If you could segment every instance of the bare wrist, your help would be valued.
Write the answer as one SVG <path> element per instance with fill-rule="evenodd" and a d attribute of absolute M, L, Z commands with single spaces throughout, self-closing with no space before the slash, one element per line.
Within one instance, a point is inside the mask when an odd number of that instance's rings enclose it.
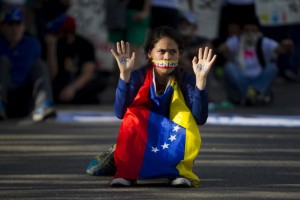
<path fill-rule="evenodd" d="M 120 73 L 120 79 L 121 79 L 126 82 L 129 82 L 130 77 L 130 73 Z"/>
<path fill-rule="evenodd" d="M 206 79 L 201 78 L 200 80 L 196 80 L 196 85 L 199 90 L 204 90 L 206 85 Z"/>

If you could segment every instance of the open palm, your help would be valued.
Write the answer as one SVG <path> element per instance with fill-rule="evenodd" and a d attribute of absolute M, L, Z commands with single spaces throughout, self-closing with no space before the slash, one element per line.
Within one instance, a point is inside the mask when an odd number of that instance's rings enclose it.
<path fill-rule="evenodd" d="M 212 66 L 212 65 L 216 59 L 216 55 L 215 54 L 212 58 L 212 49 L 208 49 L 208 47 L 205 47 L 204 52 L 204 54 L 202 48 L 199 48 L 198 58 L 195 56 L 192 61 L 193 66 L 193 70 L 196 76 L 197 77 L 206 78 Z"/>
<path fill-rule="evenodd" d="M 127 42 L 121 41 L 116 43 L 117 51 L 117 52 L 113 49 L 111 49 L 111 51 L 114 57 L 117 62 L 120 72 L 121 73 L 129 73 L 133 71 L 134 70 L 135 52 L 132 53 L 131 58 L 130 55 L 130 44 Z"/>

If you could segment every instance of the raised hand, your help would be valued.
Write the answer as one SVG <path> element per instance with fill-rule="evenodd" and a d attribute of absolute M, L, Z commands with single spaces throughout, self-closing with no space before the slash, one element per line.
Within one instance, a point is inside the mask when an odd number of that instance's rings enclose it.
<path fill-rule="evenodd" d="M 128 81 L 130 77 L 131 72 L 134 70 L 135 54 L 135 52 L 132 53 L 131 58 L 130 55 L 130 44 L 127 42 L 121 41 L 116 43 L 117 51 L 117 52 L 113 49 L 111 49 L 111 51 L 114 57 L 117 62 L 120 72 L 120 78 L 121 78 L 126 81 Z"/>
<path fill-rule="evenodd" d="M 217 56 L 215 55 L 212 56 L 212 49 L 208 49 L 208 47 L 205 47 L 204 52 L 204 54 L 202 48 L 199 48 L 198 58 L 195 56 L 192 61 L 193 69 L 194 72 L 196 76 L 196 84 L 199 89 L 203 89 L 205 86 L 206 82 L 206 78 L 212 66 L 212 65 L 216 59 Z"/>
<path fill-rule="evenodd" d="M 193 66 L 193 70 L 196 76 L 200 76 L 205 77 L 207 76 L 210 70 L 210 69 L 216 58 L 216 56 L 215 54 L 212 58 L 212 49 L 208 49 L 208 47 L 205 47 L 204 53 L 202 53 L 202 48 L 199 48 L 198 58 L 198 60 L 196 56 L 195 56 L 192 61 Z"/>

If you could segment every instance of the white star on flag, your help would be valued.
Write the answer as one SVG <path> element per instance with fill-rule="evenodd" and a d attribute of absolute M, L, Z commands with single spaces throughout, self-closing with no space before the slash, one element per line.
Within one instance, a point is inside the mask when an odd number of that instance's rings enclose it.
<path fill-rule="evenodd" d="M 169 144 L 165 143 L 162 145 L 161 145 L 163 149 L 164 149 L 168 148 Z"/>
<path fill-rule="evenodd" d="M 173 131 L 177 132 L 180 128 L 177 124 L 174 128 L 173 126 Z"/>
<path fill-rule="evenodd" d="M 176 135 L 171 135 L 170 138 L 167 139 L 171 140 L 172 143 L 175 139 L 176 141 Z"/>
<path fill-rule="evenodd" d="M 157 147 L 152 147 L 152 150 L 151 151 L 155 153 L 159 151 Z"/>

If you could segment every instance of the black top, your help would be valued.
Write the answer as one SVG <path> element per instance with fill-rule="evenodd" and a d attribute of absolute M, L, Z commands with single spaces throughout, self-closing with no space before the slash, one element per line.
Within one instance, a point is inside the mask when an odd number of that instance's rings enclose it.
<path fill-rule="evenodd" d="M 74 42 L 68 45 L 65 38 L 60 39 L 57 46 L 58 50 L 57 49 L 58 56 L 57 54 L 58 60 L 58 67 L 59 69 L 58 76 L 70 76 L 74 77 L 78 76 L 81 72 L 82 65 L 86 62 L 92 61 L 95 62 L 95 50 L 92 44 L 86 39 L 80 36 L 76 35 L 76 38 Z"/>

